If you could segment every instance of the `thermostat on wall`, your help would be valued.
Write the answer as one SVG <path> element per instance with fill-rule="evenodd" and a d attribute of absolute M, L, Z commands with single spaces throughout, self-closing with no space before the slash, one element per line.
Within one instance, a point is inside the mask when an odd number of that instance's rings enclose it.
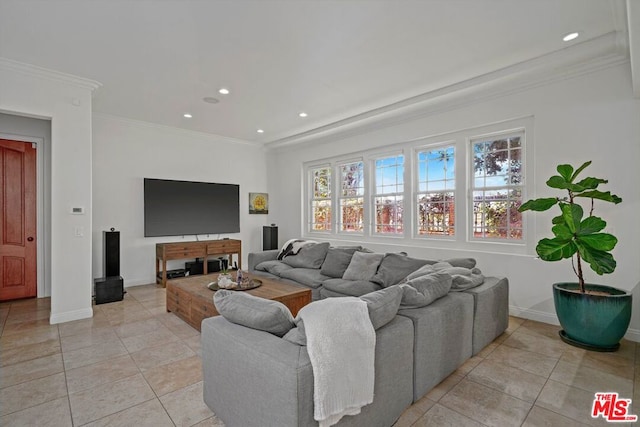
<path fill-rule="evenodd" d="M 71 214 L 79 215 L 83 215 L 85 213 L 84 208 L 85 207 L 72 207 L 71 210 Z"/>

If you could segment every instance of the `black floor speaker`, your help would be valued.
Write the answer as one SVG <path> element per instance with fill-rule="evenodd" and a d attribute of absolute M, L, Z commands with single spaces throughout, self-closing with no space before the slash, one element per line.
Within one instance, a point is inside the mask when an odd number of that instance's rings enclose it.
<path fill-rule="evenodd" d="M 103 231 L 104 249 L 104 264 L 103 268 L 104 276 L 107 277 L 120 276 L 120 232 L 113 229 L 110 231 Z"/>
<path fill-rule="evenodd" d="M 114 302 L 123 300 L 124 295 L 123 278 L 119 276 L 113 276 L 115 277 L 98 278 L 94 280 L 95 292 L 95 303 L 100 304 Z"/>
<path fill-rule="evenodd" d="M 273 225 L 263 227 L 263 250 L 270 250 L 279 248 L 278 243 L 278 228 L 275 224 L 271 224 Z"/>

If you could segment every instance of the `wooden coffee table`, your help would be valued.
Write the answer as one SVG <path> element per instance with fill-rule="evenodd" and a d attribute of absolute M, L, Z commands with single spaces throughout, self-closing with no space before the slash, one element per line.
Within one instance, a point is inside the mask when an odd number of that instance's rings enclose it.
<path fill-rule="evenodd" d="M 166 284 L 166 310 L 175 314 L 196 329 L 200 331 L 202 319 L 219 315 L 213 303 L 213 296 L 215 292 L 207 288 L 208 283 L 217 280 L 218 274 L 210 274 L 170 280 Z M 235 292 L 245 292 L 258 297 L 281 302 L 287 306 L 295 317 L 300 309 L 311 302 L 311 289 L 286 283 L 279 280 L 249 275 L 262 281 L 262 286 L 251 290 Z"/>

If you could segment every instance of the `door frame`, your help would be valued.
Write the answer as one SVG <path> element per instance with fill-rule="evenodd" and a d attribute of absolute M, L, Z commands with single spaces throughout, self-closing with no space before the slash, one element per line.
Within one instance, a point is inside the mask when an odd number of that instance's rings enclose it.
<path fill-rule="evenodd" d="M 37 261 L 36 264 L 37 298 L 47 297 L 51 296 L 51 285 L 45 282 L 46 273 L 45 266 L 47 264 L 45 256 L 46 254 L 46 245 L 49 236 L 45 234 L 44 214 L 45 210 L 44 161 L 44 157 L 45 143 L 43 138 L 3 133 L 0 133 L 0 139 L 5 139 L 35 144 L 36 146 L 36 219 L 36 239 L 37 243 L 36 252 Z"/>

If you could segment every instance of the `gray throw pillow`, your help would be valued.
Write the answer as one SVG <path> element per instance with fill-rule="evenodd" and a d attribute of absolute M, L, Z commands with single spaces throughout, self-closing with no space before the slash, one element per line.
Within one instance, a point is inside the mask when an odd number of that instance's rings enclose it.
<path fill-rule="evenodd" d="M 454 267 L 462 267 L 470 269 L 474 268 L 476 265 L 476 260 L 473 258 L 451 258 L 443 261 L 446 262 L 450 264 Z"/>
<path fill-rule="evenodd" d="M 291 269 L 292 267 L 286 264 L 281 261 L 275 260 L 270 260 L 262 262 L 255 266 L 255 270 L 261 271 L 265 271 L 277 276 L 281 275 L 282 271 Z"/>
<path fill-rule="evenodd" d="M 324 275 L 335 278 L 341 278 L 348 267 L 354 253 L 356 252 L 357 248 L 329 248 L 325 259 L 321 268 L 321 273 Z"/>
<path fill-rule="evenodd" d="M 420 276 L 400 285 L 403 291 L 401 304 L 401 308 L 415 308 L 425 306 L 446 295 L 452 287 L 452 277 L 448 274 L 440 272 Z"/>
<path fill-rule="evenodd" d="M 323 243 L 316 243 L 308 244 L 301 248 L 296 255 L 289 255 L 283 258 L 282 262 L 294 268 L 304 268 L 319 269 L 322 265 L 329 249 L 330 243 L 327 242 Z"/>
<path fill-rule="evenodd" d="M 417 277 L 432 273 L 435 271 L 432 264 L 427 264 L 406 276 L 405 281 L 408 281 Z"/>
<path fill-rule="evenodd" d="M 217 290 L 214 295 L 213 300 L 217 310 L 225 319 L 233 323 L 259 330 L 268 332 L 281 337 L 295 326 L 293 317 L 290 311 L 285 305 L 280 302 L 257 297 L 244 292 L 240 292 L 227 290 Z"/>
<path fill-rule="evenodd" d="M 387 288 L 366 294 L 359 298 L 366 302 L 371 322 L 376 330 L 390 322 L 396 315 L 400 305 L 403 295 L 403 290 L 398 286 L 392 286 Z"/>
<path fill-rule="evenodd" d="M 427 260 L 412 258 L 401 254 L 393 253 L 389 253 L 384 256 L 381 262 L 377 272 L 373 277 L 371 281 L 385 287 L 391 286 L 401 282 L 408 275 L 426 264 Z"/>
<path fill-rule="evenodd" d="M 343 279 L 350 280 L 370 280 L 375 274 L 381 261 L 385 254 L 371 253 L 366 253 L 358 251 L 354 253 L 349 265 L 342 277 Z"/>

